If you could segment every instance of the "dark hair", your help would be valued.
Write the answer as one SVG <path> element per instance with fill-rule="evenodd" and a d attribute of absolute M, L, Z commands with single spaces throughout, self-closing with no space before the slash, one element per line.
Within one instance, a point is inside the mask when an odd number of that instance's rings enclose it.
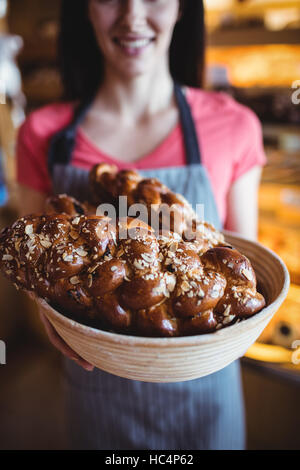
<path fill-rule="evenodd" d="M 83 101 L 93 96 L 100 84 L 103 76 L 103 57 L 96 40 L 93 29 L 88 17 L 88 0 L 62 0 L 60 33 L 59 38 L 59 62 L 64 92 L 64 99 Z M 175 27 L 170 48 L 170 71 L 173 79 L 184 85 L 199 88 L 203 86 L 204 65 L 205 33 L 203 0 L 180 0 L 181 16 Z"/>

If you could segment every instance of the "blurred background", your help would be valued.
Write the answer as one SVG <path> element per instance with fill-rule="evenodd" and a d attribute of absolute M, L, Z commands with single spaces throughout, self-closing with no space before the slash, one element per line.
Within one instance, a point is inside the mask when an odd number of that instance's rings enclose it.
<path fill-rule="evenodd" d="M 207 87 L 227 92 L 254 110 L 262 121 L 265 147 L 269 162 L 263 172 L 259 201 L 259 240 L 274 251 L 287 263 L 292 283 L 288 297 L 257 343 L 250 349 L 242 360 L 243 378 L 246 403 L 248 442 L 248 449 L 300 449 L 300 409 L 299 405 L 300 367 L 292 346 L 294 341 L 300 340 L 300 81 L 300 0 L 207 0 L 208 49 L 207 54 Z M 62 381 L 59 372 L 60 355 L 49 344 L 41 326 L 34 305 L 1 276 L 0 281 L 0 339 L 6 343 L 6 365 L 0 365 L 0 449 L 67 449 L 68 445 L 61 394 Z M 61 88 L 57 67 L 56 46 L 60 1 L 21 0 L 0 0 L 0 229 L 17 219 L 15 189 L 15 145 L 17 132 L 27 113 L 36 108 L 60 98 Z"/>

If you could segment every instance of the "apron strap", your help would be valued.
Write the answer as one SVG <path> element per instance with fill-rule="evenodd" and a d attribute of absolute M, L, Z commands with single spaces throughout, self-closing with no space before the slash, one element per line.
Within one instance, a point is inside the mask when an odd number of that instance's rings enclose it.
<path fill-rule="evenodd" d="M 55 164 L 67 165 L 71 163 L 73 151 L 75 147 L 76 141 L 76 136 L 77 130 L 79 126 L 84 119 L 92 104 L 94 99 L 94 96 L 80 104 L 74 111 L 74 115 L 71 122 L 65 127 L 52 136 L 49 147 L 48 156 L 48 170 L 52 176 L 53 168 Z"/>
<path fill-rule="evenodd" d="M 187 101 L 181 86 L 175 81 L 174 87 L 177 103 L 179 108 L 181 124 L 184 138 L 186 154 L 187 163 L 188 165 L 195 164 L 201 164 L 201 153 L 198 139 L 193 117 L 191 111 L 190 107 Z"/>
<path fill-rule="evenodd" d="M 52 176 L 54 164 L 67 165 L 71 163 L 73 151 L 75 147 L 77 129 L 84 119 L 94 100 L 94 96 L 78 106 L 74 113 L 71 123 L 51 137 L 48 154 L 48 170 Z M 195 126 L 190 107 L 179 83 L 174 82 L 174 91 L 179 110 L 182 129 L 184 138 L 187 164 L 201 164 L 201 154 Z"/>

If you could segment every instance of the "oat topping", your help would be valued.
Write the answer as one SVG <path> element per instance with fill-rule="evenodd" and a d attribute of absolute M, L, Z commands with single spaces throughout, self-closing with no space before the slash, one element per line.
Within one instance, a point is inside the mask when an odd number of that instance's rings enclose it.
<path fill-rule="evenodd" d="M 231 305 L 227 305 L 223 314 L 225 318 L 226 317 L 229 316 L 231 308 Z M 225 308 L 225 305 L 224 306 Z"/>
<path fill-rule="evenodd" d="M 86 257 L 88 254 L 88 252 L 82 248 L 78 248 L 75 250 L 78 255 L 82 257 Z"/>
<path fill-rule="evenodd" d="M 253 276 L 250 270 L 246 269 L 242 269 L 242 273 L 246 278 L 247 279 L 251 281 L 253 278 Z"/>
<path fill-rule="evenodd" d="M 80 217 L 75 217 L 72 222 L 72 225 L 78 225 L 80 221 Z"/>
<path fill-rule="evenodd" d="M 25 228 L 25 232 L 28 236 L 29 235 L 33 234 L 33 226 L 31 223 L 30 225 L 26 225 Z"/>
<path fill-rule="evenodd" d="M 224 324 L 222 325 L 225 325 L 232 322 L 235 318 L 235 315 L 229 315 L 224 318 L 222 323 Z"/>
<path fill-rule="evenodd" d="M 13 256 L 6 254 L 4 256 L 3 254 L 2 260 L 5 261 L 12 261 L 14 259 Z"/>
<path fill-rule="evenodd" d="M 80 283 L 80 278 L 79 280 L 78 276 L 74 276 L 70 278 L 70 282 L 72 285 L 76 285 Z"/>
<path fill-rule="evenodd" d="M 51 242 L 46 240 L 47 239 L 40 239 L 40 242 L 43 247 L 46 248 L 46 249 L 51 247 L 52 245 L 52 243 Z"/>
<path fill-rule="evenodd" d="M 68 262 L 72 262 L 73 260 L 73 254 L 63 253 L 62 256 L 63 261 Z"/>

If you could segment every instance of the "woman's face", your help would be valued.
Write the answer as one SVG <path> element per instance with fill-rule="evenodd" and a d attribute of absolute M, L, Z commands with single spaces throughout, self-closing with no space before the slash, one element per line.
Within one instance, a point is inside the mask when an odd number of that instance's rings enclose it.
<path fill-rule="evenodd" d="M 153 71 L 163 62 L 168 63 L 168 54 L 174 27 L 177 21 L 179 13 L 179 0 L 89 0 L 89 17 L 95 32 L 98 44 L 103 54 L 106 64 L 110 66 L 123 76 L 130 78 Z"/>

